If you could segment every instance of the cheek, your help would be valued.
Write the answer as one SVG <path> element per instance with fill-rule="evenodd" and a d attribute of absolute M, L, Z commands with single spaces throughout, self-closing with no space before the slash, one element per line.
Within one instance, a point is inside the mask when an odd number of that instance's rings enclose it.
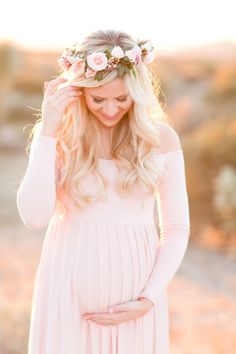
<path fill-rule="evenodd" d="M 127 102 L 122 105 L 122 109 L 126 111 L 130 109 L 132 107 L 133 103 L 133 101 L 129 101 Z"/>
<path fill-rule="evenodd" d="M 129 110 L 133 104 L 133 101 L 132 100 L 128 100 L 127 102 L 120 104 L 118 104 L 118 106 L 119 110 L 124 111 L 125 111 L 125 112 Z"/>
<path fill-rule="evenodd" d="M 98 109 L 99 107 L 99 105 L 95 103 L 91 100 L 89 99 L 84 100 L 86 101 L 87 106 L 89 110 L 94 111 Z"/>

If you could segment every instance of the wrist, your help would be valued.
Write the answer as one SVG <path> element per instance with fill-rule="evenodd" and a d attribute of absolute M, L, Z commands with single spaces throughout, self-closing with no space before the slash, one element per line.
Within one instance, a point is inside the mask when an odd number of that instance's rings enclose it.
<path fill-rule="evenodd" d="M 145 297 L 139 297 L 138 300 L 139 301 L 142 303 L 144 303 L 150 306 L 153 306 L 153 302 L 149 299 Z"/>

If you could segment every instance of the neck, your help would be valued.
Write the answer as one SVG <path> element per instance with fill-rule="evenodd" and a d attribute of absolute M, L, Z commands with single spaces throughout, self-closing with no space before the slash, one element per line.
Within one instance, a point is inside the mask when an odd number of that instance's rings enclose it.
<path fill-rule="evenodd" d="M 112 127 L 108 127 L 104 125 L 98 120 L 98 125 L 100 133 L 101 139 L 105 139 L 109 141 L 110 142 L 113 129 L 113 125 Z"/>
<path fill-rule="evenodd" d="M 111 157 L 111 143 L 112 131 L 112 127 L 102 127 L 101 129 L 100 127 L 101 145 L 99 156 L 102 158 L 106 158 L 110 159 Z"/>

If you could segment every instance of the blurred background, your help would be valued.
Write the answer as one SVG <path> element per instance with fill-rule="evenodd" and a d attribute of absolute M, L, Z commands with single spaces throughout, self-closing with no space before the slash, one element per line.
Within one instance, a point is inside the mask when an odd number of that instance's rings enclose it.
<path fill-rule="evenodd" d="M 146 0 L 145 5 L 129 2 L 119 1 L 114 11 L 111 4 L 103 0 L 97 3 L 80 3 L 70 0 L 65 3 L 42 1 L 38 2 L 23 0 L 18 3 L 6 2 L 2 8 L 0 28 L 0 161 L 1 178 L 0 191 L 1 204 L 0 219 L 1 227 L 0 252 L 0 354 L 26 354 L 34 278 L 46 230 L 34 231 L 27 229 L 19 218 L 16 206 L 16 191 L 27 167 L 28 157 L 25 150 L 29 133 L 40 112 L 43 95 L 43 83 L 57 77 L 60 69 L 56 61 L 64 49 L 93 31 L 110 28 L 123 30 L 137 38 L 148 38 L 153 42 L 156 52 L 155 68 L 161 80 L 163 94 L 161 98 L 165 105 L 165 109 L 181 139 L 185 157 L 187 186 L 190 206 L 191 230 L 189 245 L 182 264 L 168 288 L 170 316 L 171 354 L 234 354 L 236 346 L 236 167 L 236 48 L 235 5 L 233 1 L 169 1 L 161 2 Z"/>

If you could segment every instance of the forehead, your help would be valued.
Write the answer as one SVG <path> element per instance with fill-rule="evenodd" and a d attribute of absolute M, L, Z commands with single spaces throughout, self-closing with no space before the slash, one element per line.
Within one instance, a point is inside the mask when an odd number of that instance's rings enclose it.
<path fill-rule="evenodd" d="M 97 86 L 99 87 L 84 88 L 84 92 L 88 94 L 97 96 L 110 98 L 128 94 L 128 91 L 123 80 L 124 79 L 118 78 L 116 79 L 115 79 L 110 82 L 103 85 Z"/>

